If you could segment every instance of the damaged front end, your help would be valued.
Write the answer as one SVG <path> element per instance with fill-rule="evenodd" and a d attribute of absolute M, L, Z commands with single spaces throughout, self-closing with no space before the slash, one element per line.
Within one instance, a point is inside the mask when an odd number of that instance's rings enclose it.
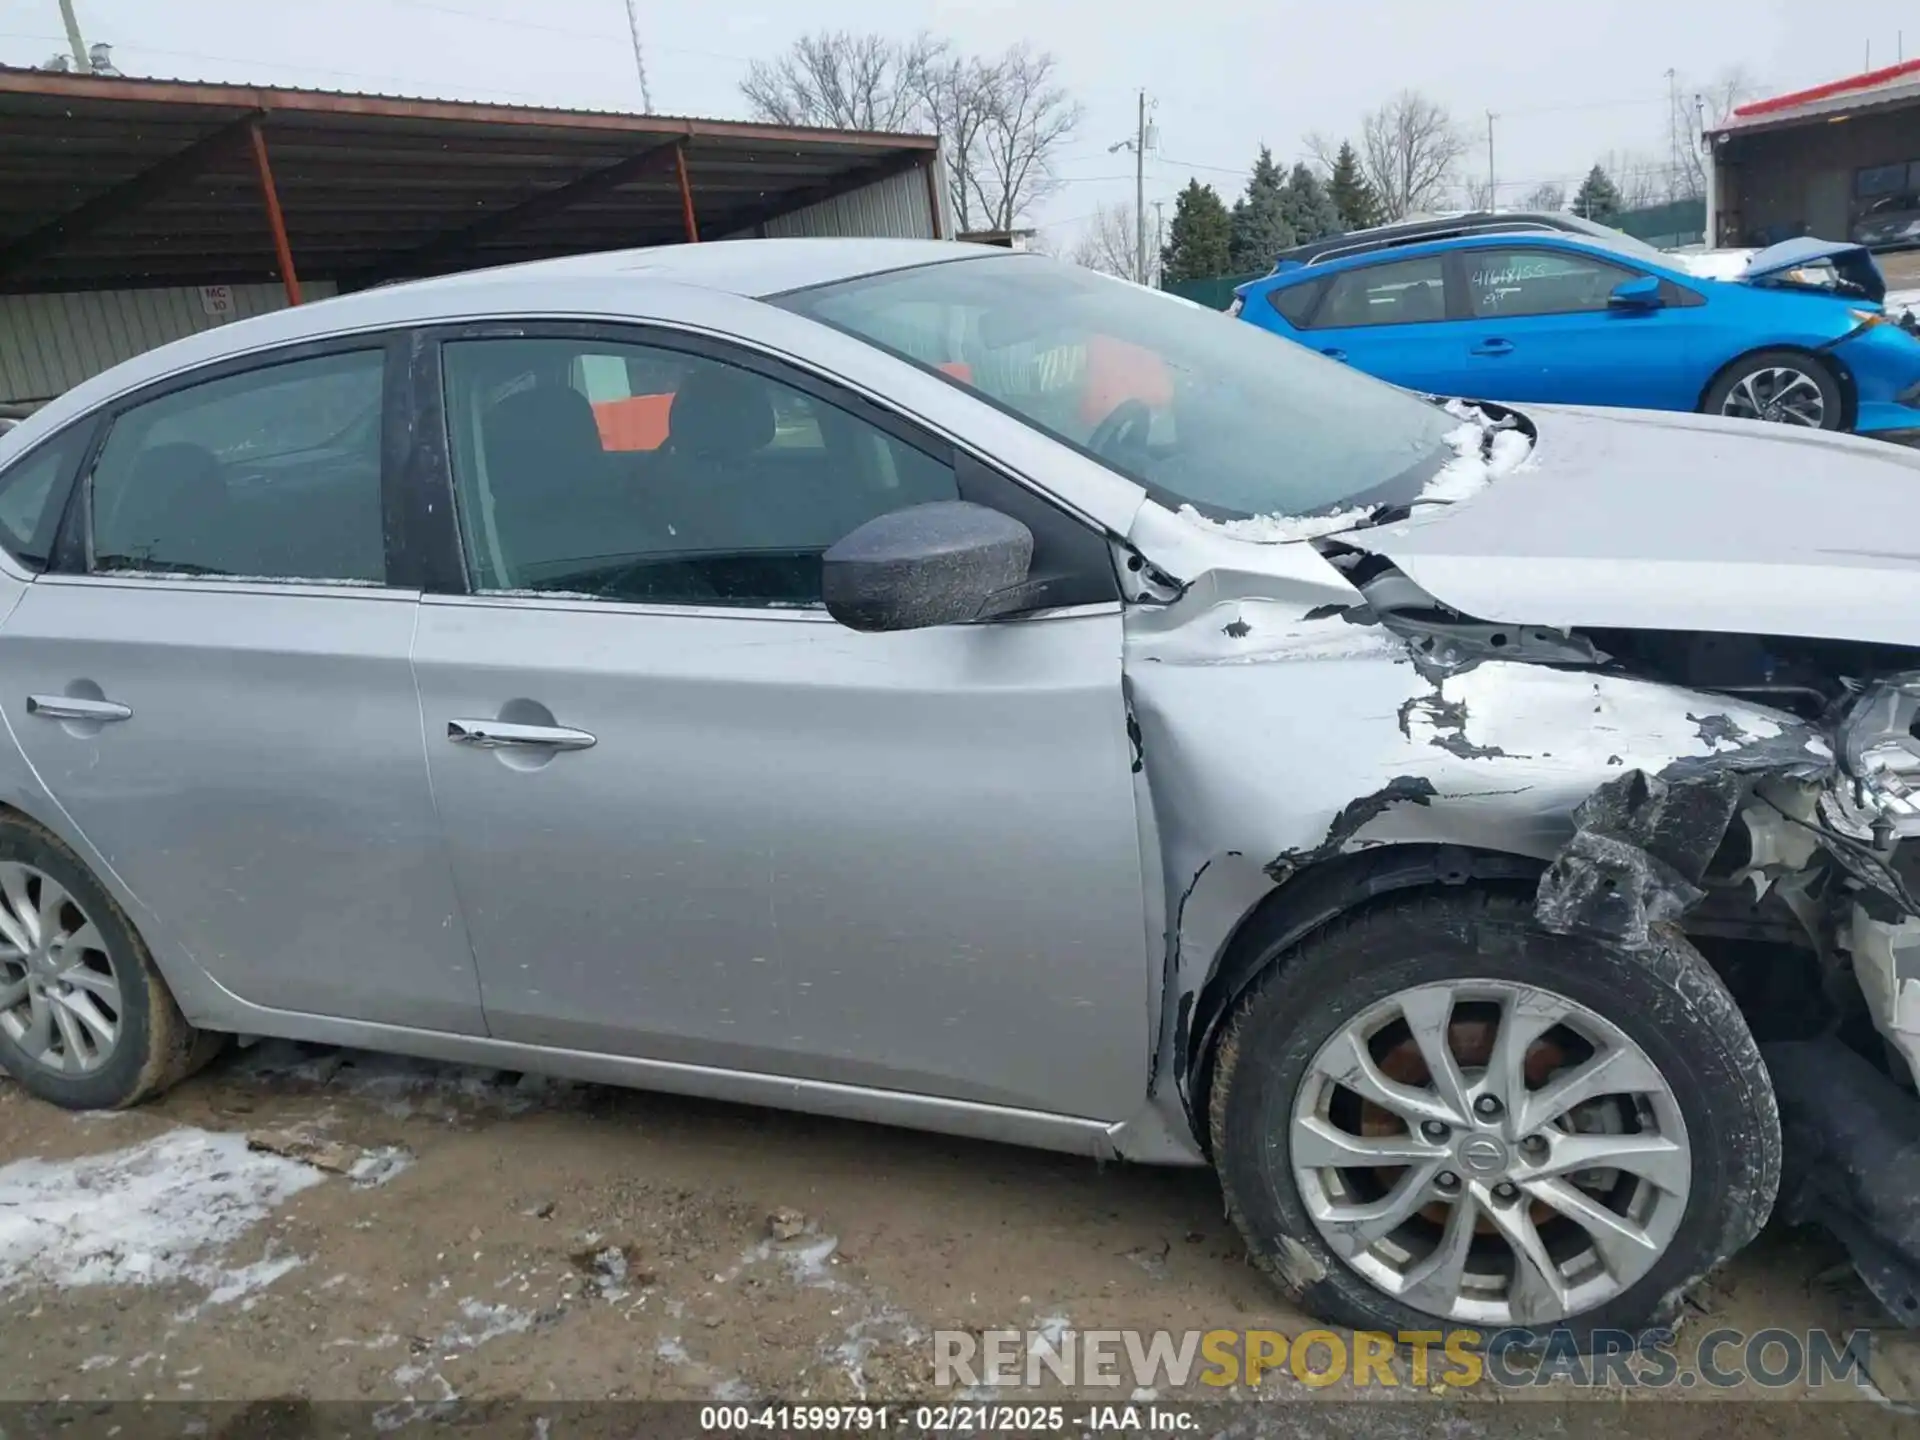
<path fill-rule="evenodd" d="M 1204 1109 L 1210 1039 L 1261 963 L 1345 908 L 1396 886 L 1534 883 L 1537 924 L 1634 954 L 1682 934 L 1719 970 L 1739 1001 L 1772 1072 L 1785 1140 L 1780 1214 L 1827 1225 L 1848 1244 L 1862 1276 L 1901 1320 L 1920 1324 L 1920 1072 L 1920 787 L 1920 652 L 1890 645 L 1793 638 L 1490 623 L 1450 610 L 1387 559 L 1336 538 L 1309 547 L 1345 580 L 1346 601 L 1303 568 L 1299 585 L 1211 571 L 1130 615 L 1126 670 L 1156 842 L 1168 883 L 1168 983 L 1162 1042 L 1188 1120 Z"/>
<path fill-rule="evenodd" d="M 1876 647 L 1832 646 L 1754 637 L 1569 635 L 1567 644 L 1620 647 L 1610 661 L 1693 685 L 1718 679 L 1730 694 L 1763 695 L 1798 709 L 1805 726 L 1756 741 L 1725 714 L 1696 714 L 1703 736 L 1728 743 L 1723 754 L 1679 758 L 1657 771 L 1636 769 L 1602 784 L 1573 811 L 1574 832 L 1540 878 L 1534 912 L 1542 928 L 1636 950 L 1655 943 L 1663 926 L 1685 931 L 1737 976 L 1758 947 L 1787 940 L 1812 962 L 1811 1008 L 1769 1016 L 1765 987 L 1742 986 L 1781 1113 L 1784 1148 L 1779 1213 L 1791 1223 L 1823 1223 L 1847 1245 L 1859 1274 L 1894 1316 L 1920 1326 L 1920 954 L 1920 901 L 1911 885 L 1920 843 L 1920 670 L 1877 674 L 1874 667 L 1915 658 Z M 1671 657 L 1717 651 L 1705 675 L 1696 662 L 1671 673 Z M 1458 645 L 1442 626 L 1437 648 Z"/>

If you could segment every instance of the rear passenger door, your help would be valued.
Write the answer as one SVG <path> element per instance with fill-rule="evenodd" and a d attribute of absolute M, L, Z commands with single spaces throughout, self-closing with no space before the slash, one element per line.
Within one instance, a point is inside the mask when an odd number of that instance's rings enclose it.
<path fill-rule="evenodd" d="M 1437 254 L 1379 261 L 1339 271 L 1323 280 L 1317 305 L 1298 322 L 1301 343 L 1387 381 L 1425 392 L 1456 393 L 1464 367 L 1451 334 L 1445 258 Z"/>
<path fill-rule="evenodd" d="M 192 373 L 133 394 L 94 419 L 95 436 L 43 572 L 0 630 L 0 700 L 13 733 L 57 802 L 152 917 L 146 935 L 164 967 L 192 964 L 248 1005 L 456 1032 L 483 1029 L 477 984 L 429 791 L 409 655 L 421 583 L 410 539 L 419 532 L 401 478 L 411 439 L 405 416 L 408 344 L 376 337 L 272 353 Z M 245 1015 L 222 1010 L 220 1024 L 245 1025 Z"/>

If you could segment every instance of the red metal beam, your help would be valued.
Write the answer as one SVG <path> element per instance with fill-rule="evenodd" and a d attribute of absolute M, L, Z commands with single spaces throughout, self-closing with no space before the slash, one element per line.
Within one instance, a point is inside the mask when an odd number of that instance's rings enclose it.
<path fill-rule="evenodd" d="M 296 306 L 301 303 L 301 294 L 288 236 L 277 195 L 264 134 L 258 118 L 248 121 L 251 144 L 263 200 L 289 305 Z"/>
<path fill-rule="evenodd" d="M 697 243 L 700 238 L 699 230 L 685 154 L 685 145 L 676 145 L 673 149 L 687 243 Z"/>

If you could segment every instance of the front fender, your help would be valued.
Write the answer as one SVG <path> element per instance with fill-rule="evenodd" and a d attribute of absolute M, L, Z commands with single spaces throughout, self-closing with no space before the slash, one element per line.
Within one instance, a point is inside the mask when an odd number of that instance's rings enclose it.
<path fill-rule="evenodd" d="M 1129 613 L 1125 671 L 1166 891 L 1166 986 L 1156 1096 L 1169 1075 L 1183 1091 L 1212 1023 L 1200 1003 L 1242 923 L 1277 891 L 1298 884 L 1336 858 L 1387 846 L 1446 847 L 1464 856 L 1514 857 L 1508 878 L 1534 873 L 1574 838 L 1576 807 L 1609 782 L 1638 771 L 1650 776 L 1686 772 L 1690 766 L 1742 768 L 1749 755 L 1823 774 L 1833 766 L 1826 737 L 1789 714 L 1616 673 L 1515 660 L 1487 660 L 1450 674 L 1438 673 L 1363 606 L 1326 616 L 1274 601 L 1214 598 L 1191 592 L 1172 606 Z"/>

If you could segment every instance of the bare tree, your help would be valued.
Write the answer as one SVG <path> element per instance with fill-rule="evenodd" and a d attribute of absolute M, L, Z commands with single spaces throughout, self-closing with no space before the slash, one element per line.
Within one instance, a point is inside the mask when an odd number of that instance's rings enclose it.
<path fill-rule="evenodd" d="M 1638 210 L 1661 204 L 1673 198 L 1675 174 L 1673 166 L 1642 152 L 1610 151 L 1598 162 L 1617 187 L 1622 210 Z"/>
<path fill-rule="evenodd" d="M 1526 197 L 1521 208 L 1534 212 L 1558 212 L 1565 209 L 1567 199 L 1565 187 L 1558 182 L 1548 181 L 1537 185 Z"/>
<path fill-rule="evenodd" d="M 1490 211 L 1496 208 L 1496 190 L 1493 182 L 1487 179 L 1469 177 L 1462 182 L 1464 208 L 1470 211 Z"/>
<path fill-rule="evenodd" d="M 755 118 L 781 124 L 892 132 L 911 131 L 920 123 L 924 110 L 928 73 L 943 61 L 947 46 L 924 33 L 903 43 L 880 35 L 824 31 L 797 39 L 786 53 L 771 61 L 754 60 L 740 86 Z"/>
<path fill-rule="evenodd" d="M 1135 277 L 1135 254 L 1136 232 L 1134 207 L 1129 203 L 1100 206 L 1073 246 L 1070 257 L 1075 264 L 1129 281 Z"/>
<path fill-rule="evenodd" d="M 1457 166 L 1468 144 L 1444 106 L 1414 91 L 1403 91 L 1381 108 L 1368 114 L 1363 123 L 1360 155 L 1365 176 L 1378 199 L 1384 219 L 1396 220 L 1434 205 L 1451 190 Z"/>
<path fill-rule="evenodd" d="M 948 163 L 971 196 L 988 228 L 1011 229 L 1025 212 L 1059 188 L 1052 167 L 1057 150 L 1079 125 L 1084 111 L 1058 81 L 1058 59 L 1049 52 L 1035 52 L 1021 42 L 996 60 L 980 63 L 973 83 L 981 87 L 980 122 L 963 150 L 958 133 L 946 151 Z"/>
<path fill-rule="evenodd" d="M 921 78 L 921 98 L 926 122 L 940 136 L 951 207 L 960 232 L 987 227 L 977 187 L 978 172 L 984 168 L 983 137 L 1001 107 L 1000 85 L 994 69 L 975 57 L 947 57 L 928 67 Z"/>

